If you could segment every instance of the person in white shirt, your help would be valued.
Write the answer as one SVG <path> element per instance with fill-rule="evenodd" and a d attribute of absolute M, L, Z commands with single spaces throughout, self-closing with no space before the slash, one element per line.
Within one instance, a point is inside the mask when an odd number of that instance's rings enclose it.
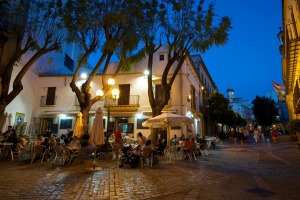
<path fill-rule="evenodd" d="M 76 151 L 80 150 L 81 146 L 81 145 L 80 141 L 79 141 L 77 136 L 73 136 L 73 140 L 71 141 L 69 145 L 72 149 L 73 150 L 78 150 Z"/>

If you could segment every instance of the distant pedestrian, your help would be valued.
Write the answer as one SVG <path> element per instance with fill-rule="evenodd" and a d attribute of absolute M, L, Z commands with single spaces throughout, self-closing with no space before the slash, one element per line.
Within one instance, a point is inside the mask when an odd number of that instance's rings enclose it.
<path fill-rule="evenodd" d="M 244 138 L 244 134 L 242 128 L 240 128 L 239 127 L 237 136 L 240 142 L 241 147 L 243 147 L 243 141 L 245 137 Z"/>
<path fill-rule="evenodd" d="M 247 143 L 250 143 L 250 133 L 248 128 L 246 126 L 243 131 L 244 137 L 245 135 L 245 141 L 246 139 Z"/>
<path fill-rule="evenodd" d="M 274 127 L 271 132 L 272 142 L 276 143 L 277 141 L 278 132 L 277 131 Z"/>
<path fill-rule="evenodd" d="M 233 141 L 234 146 L 236 147 L 237 134 L 236 129 L 234 126 L 231 130 L 230 136 Z"/>
<path fill-rule="evenodd" d="M 254 136 L 253 136 L 256 143 L 259 141 L 260 133 L 259 129 L 256 127 L 254 129 Z"/>

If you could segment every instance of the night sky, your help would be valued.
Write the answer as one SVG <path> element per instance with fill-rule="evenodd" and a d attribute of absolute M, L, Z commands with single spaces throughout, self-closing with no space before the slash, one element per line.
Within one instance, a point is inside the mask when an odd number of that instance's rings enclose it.
<path fill-rule="evenodd" d="M 256 95 L 261 96 L 265 96 L 267 92 L 273 91 L 272 80 L 283 85 L 281 65 L 281 55 L 279 51 L 279 47 L 280 43 L 277 36 L 282 25 L 282 15 L 281 0 L 253 0 L 249 1 L 233 0 L 216 0 L 216 13 L 221 16 L 228 15 L 232 20 L 232 29 L 230 30 L 229 41 L 223 46 L 213 48 L 206 52 L 202 57 L 216 84 L 220 93 L 226 94 L 226 90 L 231 87 L 235 92 L 235 97 L 242 97 L 243 99 L 252 101 Z"/>
<path fill-rule="evenodd" d="M 232 19 L 232 28 L 229 33 L 229 41 L 223 46 L 213 47 L 204 54 L 201 55 L 212 77 L 218 88 L 220 93 L 223 93 L 227 98 L 226 90 L 230 88 L 235 90 L 235 97 L 241 97 L 242 99 L 251 101 L 257 96 L 266 96 L 266 93 L 273 91 L 272 80 L 283 85 L 281 65 L 281 60 L 282 56 L 279 51 L 279 47 L 280 43 L 277 36 L 282 25 L 282 17 L 281 0 L 216 0 L 216 7 L 215 12 L 219 15 L 216 19 L 226 15 Z M 91 64 L 95 64 L 95 58 L 99 57 L 94 55 L 90 60 Z M 118 61 L 114 57 L 111 61 Z"/>

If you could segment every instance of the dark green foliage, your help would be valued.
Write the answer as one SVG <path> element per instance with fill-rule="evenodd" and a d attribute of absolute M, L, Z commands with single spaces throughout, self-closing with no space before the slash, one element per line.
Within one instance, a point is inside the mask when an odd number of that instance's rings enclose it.
<path fill-rule="evenodd" d="M 295 132 L 300 132 L 300 119 L 292 119 L 294 120 L 290 120 L 286 125 L 286 130 L 287 130 L 289 134 L 293 134 Z"/>
<path fill-rule="evenodd" d="M 5 0 L 0 2 L 0 11 L 1 15 L 0 20 L 0 38 L 6 37 L 8 40 L 4 45 L 1 63 L 2 65 L 0 71 L 1 84 L 0 105 L 0 115 L 3 115 L 5 107 L 20 93 L 23 88 L 22 81 L 23 78 L 32 65 L 42 56 L 52 51 L 58 51 L 62 42 L 64 42 L 67 34 L 65 29 L 61 25 L 61 19 L 59 15 L 62 11 L 62 4 L 61 0 L 37 0 L 33 1 L 23 0 L 13 0 L 7 1 Z M 13 69 L 18 64 L 19 70 L 14 80 L 11 81 Z M 26 54 L 26 61 L 21 64 L 19 62 Z M 11 45 L 10 48 L 6 48 L 6 45 Z"/>
<path fill-rule="evenodd" d="M 208 101 L 209 108 L 208 112 L 210 119 L 214 121 L 214 123 L 220 123 L 224 125 L 235 126 L 245 126 L 246 124 L 246 120 L 241 117 L 240 114 L 234 112 L 231 107 L 228 99 L 223 96 L 225 95 L 218 93 L 220 92 L 214 92 L 209 96 Z"/>
<path fill-rule="evenodd" d="M 185 0 L 179 1 L 171 1 L 160 1 L 154 16 L 155 22 L 145 30 L 142 35 L 144 41 L 146 53 L 149 55 L 148 66 L 149 75 L 148 78 L 148 90 L 149 100 L 154 116 L 159 114 L 163 108 L 168 102 L 170 98 L 170 91 L 175 78 L 179 72 L 182 65 L 191 52 L 195 53 L 204 52 L 214 45 L 223 45 L 227 42 L 228 36 L 228 32 L 231 28 L 231 20 L 226 16 L 218 20 L 214 11 L 214 3 L 204 3 L 204 1 Z M 157 44 L 167 47 L 167 64 L 165 65 L 162 77 L 162 92 L 163 98 L 156 100 L 154 97 L 152 86 L 152 75 L 153 55 L 158 49 Z M 174 71 L 170 69 L 175 69 Z"/>
<path fill-rule="evenodd" d="M 265 126 L 269 126 L 273 124 L 275 121 L 276 117 L 278 114 L 278 110 L 275 106 L 275 102 L 271 98 L 263 97 L 256 96 L 256 97 L 252 102 L 253 106 L 252 110 L 255 118 L 259 125 Z"/>
<path fill-rule="evenodd" d="M 232 110 L 229 103 L 228 99 L 223 96 L 225 95 L 218 93 L 220 92 L 214 91 L 216 92 L 211 93 L 209 97 L 207 102 L 209 106 L 209 112 L 208 112 L 211 119 L 213 119 L 215 123 L 228 124 L 234 124 L 235 122 L 235 114 Z"/>

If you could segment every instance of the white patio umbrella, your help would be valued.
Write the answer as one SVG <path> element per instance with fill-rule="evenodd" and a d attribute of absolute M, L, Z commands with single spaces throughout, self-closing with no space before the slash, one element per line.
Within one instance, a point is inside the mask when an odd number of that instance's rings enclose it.
<path fill-rule="evenodd" d="M 96 159 L 96 152 L 97 148 L 95 148 L 99 145 L 104 144 L 104 139 L 103 122 L 103 113 L 101 108 L 99 107 L 96 111 L 96 115 L 94 120 L 91 132 L 89 140 L 90 143 L 95 145 L 94 159 L 93 162 L 93 168 L 88 170 L 101 170 L 101 168 L 97 167 L 97 168 L 95 167 Z"/>
<path fill-rule="evenodd" d="M 7 122 L 7 126 L 11 125 L 12 127 L 12 115 L 11 112 L 8 116 Z"/>
<path fill-rule="evenodd" d="M 94 120 L 91 131 L 90 135 L 89 142 L 95 144 L 95 145 L 99 145 L 104 144 L 104 139 L 103 122 L 103 113 L 101 108 L 99 107 L 96 111 L 95 119 Z"/>
<path fill-rule="evenodd" d="M 142 126 L 146 127 L 155 128 L 167 128 L 167 141 L 169 144 L 170 136 L 170 129 L 171 127 L 182 126 L 190 124 L 193 124 L 193 120 L 185 116 L 175 114 L 171 113 L 163 113 L 163 114 L 153 117 L 142 123 Z"/>
<path fill-rule="evenodd" d="M 76 136 L 79 138 L 81 138 L 84 133 L 83 123 L 82 120 L 82 116 L 83 116 L 81 112 L 79 112 L 77 116 L 77 118 L 75 124 L 74 132 L 73 132 L 75 137 Z"/>
<path fill-rule="evenodd" d="M 4 115 L 4 117 L 1 123 L 1 129 L 0 129 L 2 133 L 6 132 L 8 124 L 8 115 L 7 111 Z"/>

